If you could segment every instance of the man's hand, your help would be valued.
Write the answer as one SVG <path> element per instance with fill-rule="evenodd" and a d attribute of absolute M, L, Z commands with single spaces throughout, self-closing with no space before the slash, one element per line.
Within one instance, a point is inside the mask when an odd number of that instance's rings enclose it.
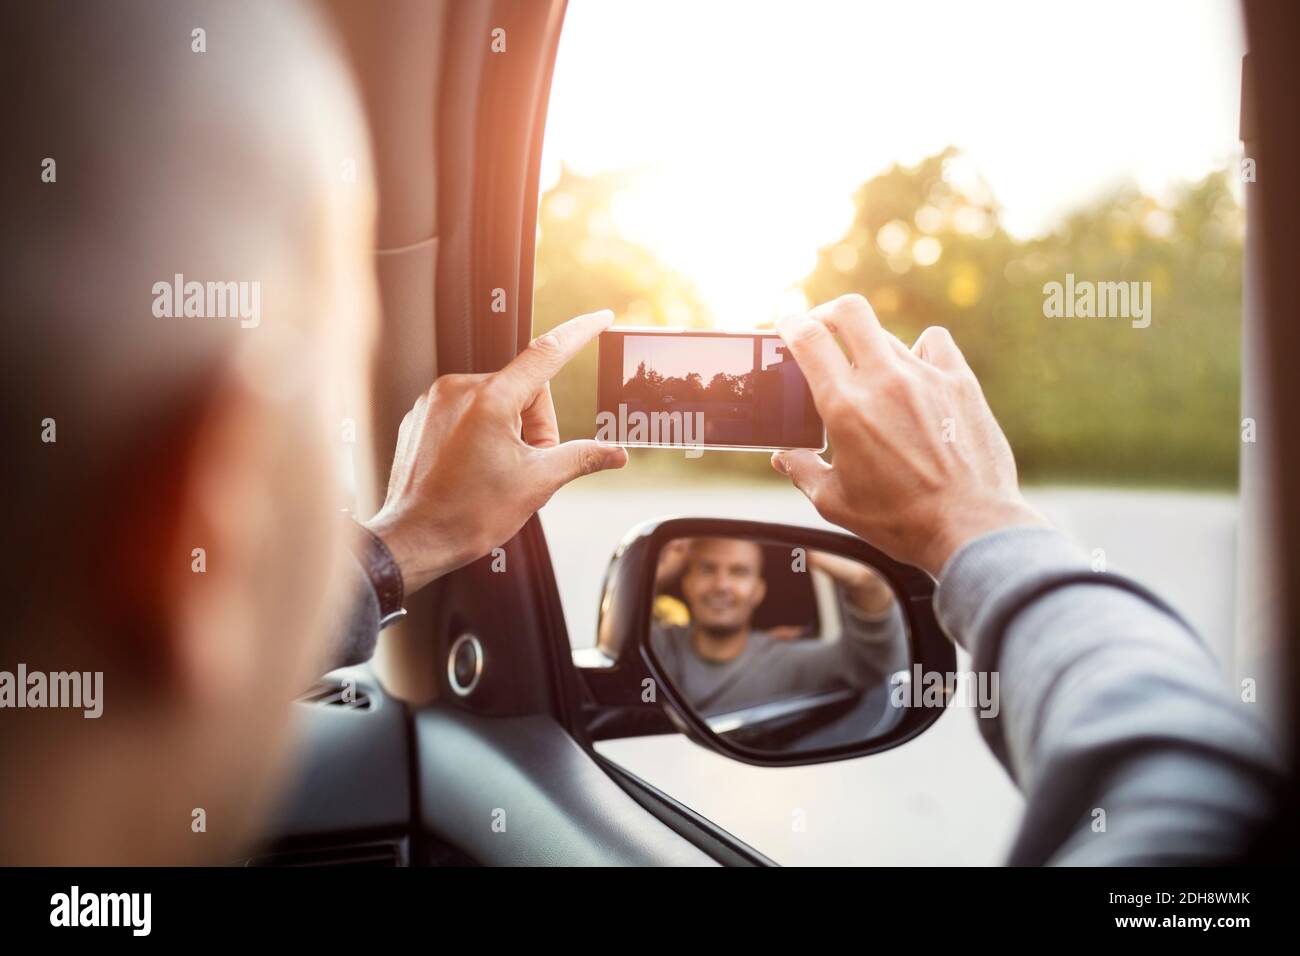
<path fill-rule="evenodd" d="M 818 410 L 825 421 L 834 455 L 832 465 L 808 449 L 774 453 L 773 468 L 789 476 L 825 518 L 851 531 L 897 559 L 921 567 L 936 577 L 949 557 L 964 543 L 992 530 L 1019 525 L 1046 525 L 1046 521 L 1021 498 L 1012 451 L 988 406 L 978 382 L 946 329 L 927 327 L 910 351 L 881 325 L 868 302 L 860 295 L 849 295 L 778 323 L 778 329 L 808 381 Z"/>
<path fill-rule="evenodd" d="M 385 541 L 401 569 L 408 595 L 437 577 L 473 561 L 509 539 L 560 487 L 577 477 L 626 465 L 628 453 L 620 447 L 583 439 L 561 443 L 548 381 L 585 345 L 613 322 L 613 314 L 607 310 L 576 317 L 537 339 L 500 371 L 492 374 L 442 375 L 418 400 L 402 421 L 384 507 L 365 525 Z"/>
<path fill-rule="evenodd" d="M 659 555 L 657 563 L 654 588 L 657 595 L 674 583 L 684 571 L 692 543 L 691 539 L 680 538 L 671 540 L 664 545 Z"/>
<path fill-rule="evenodd" d="M 886 580 L 868 566 L 857 561 L 826 552 L 810 551 L 808 555 L 809 566 L 828 574 L 844 592 L 845 596 L 851 604 L 864 614 L 870 616 L 879 616 L 889 609 L 895 599 L 893 590 Z"/>

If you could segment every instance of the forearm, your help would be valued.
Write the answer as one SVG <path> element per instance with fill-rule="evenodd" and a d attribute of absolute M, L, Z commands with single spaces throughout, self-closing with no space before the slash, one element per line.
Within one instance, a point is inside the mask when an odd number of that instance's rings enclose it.
<path fill-rule="evenodd" d="M 983 736 L 1027 796 L 1026 816 L 1011 856 L 1012 863 L 1089 863 L 1188 862 L 1221 859 L 1237 849 L 1264 812 L 1276 762 L 1267 735 L 1230 689 L 1207 648 L 1184 621 L 1141 587 L 1118 576 L 1092 573 L 1083 555 L 1058 532 L 1023 527 L 987 535 L 961 549 L 943 570 L 936 602 L 941 622 L 954 639 L 971 651 L 975 669 L 999 671 L 1000 707 L 996 717 L 978 719 Z"/>
<path fill-rule="evenodd" d="M 867 687 L 886 681 L 889 675 L 898 670 L 906 670 L 910 661 L 910 651 L 902 609 L 897 600 L 891 600 L 884 609 L 874 614 L 864 613 L 837 588 L 837 596 L 844 632 L 840 641 L 836 642 L 837 651 L 842 655 L 844 669 L 855 677 L 855 686 Z"/>

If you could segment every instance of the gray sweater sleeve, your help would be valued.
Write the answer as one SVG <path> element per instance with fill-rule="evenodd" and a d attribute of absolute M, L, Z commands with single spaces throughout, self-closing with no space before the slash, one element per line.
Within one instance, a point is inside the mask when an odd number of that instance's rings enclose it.
<path fill-rule="evenodd" d="M 983 737 L 1026 796 L 1025 815 L 1007 861 L 1012 864 L 1120 865 L 1218 862 L 1237 856 L 1265 820 L 1281 763 L 1272 741 L 1222 673 L 1208 648 L 1178 614 L 1135 582 L 1116 574 L 1092 572 L 1083 554 L 1060 533 L 1042 528 L 1015 528 L 989 534 L 961 548 L 943 569 L 935 599 L 938 618 L 949 636 L 971 653 L 975 671 L 998 671 L 1001 700 L 996 716 L 977 719 Z"/>
<path fill-rule="evenodd" d="M 370 659 L 375 650 L 380 627 L 380 609 L 377 596 L 367 574 L 358 560 L 353 556 L 349 561 L 348 587 L 350 596 L 347 613 L 334 637 L 334 644 L 328 669 L 360 664 Z"/>

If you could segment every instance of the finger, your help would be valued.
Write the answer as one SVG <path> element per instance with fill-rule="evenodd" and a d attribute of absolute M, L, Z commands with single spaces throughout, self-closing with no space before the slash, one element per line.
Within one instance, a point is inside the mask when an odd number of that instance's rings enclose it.
<path fill-rule="evenodd" d="M 838 392 L 850 372 L 848 360 L 825 325 L 801 314 L 784 317 L 777 322 L 777 330 L 807 380 L 816 405 L 825 418 L 825 407 L 829 398 Z"/>
<path fill-rule="evenodd" d="M 410 434 L 414 427 L 414 420 L 419 408 L 418 402 L 415 407 L 407 412 L 404 416 L 400 424 L 396 442 L 396 447 L 399 451 L 404 449 L 409 440 Z"/>
<path fill-rule="evenodd" d="M 970 370 L 966 360 L 947 329 L 937 326 L 930 326 L 923 331 L 916 341 L 911 352 L 923 361 L 947 371 L 957 371 Z"/>
<path fill-rule="evenodd" d="M 811 318 L 825 325 L 844 343 L 854 364 L 859 367 L 868 367 L 874 364 L 893 361 L 894 351 L 889 341 L 890 335 L 882 327 L 872 307 L 866 298 L 857 294 L 849 294 L 815 307 L 808 313 Z"/>
<path fill-rule="evenodd" d="M 521 410 L 552 377 L 589 342 L 612 324 L 615 315 L 609 310 L 602 310 L 573 318 L 535 339 L 494 377 L 502 388 L 509 394 Z"/>
<path fill-rule="evenodd" d="M 809 564 L 826 572 L 841 581 L 851 581 L 855 578 L 861 576 L 864 566 L 848 558 L 824 552 L 810 552 L 809 559 Z"/>
<path fill-rule="evenodd" d="M 808 566 L 815 570 L 831 573 L 826 561 L 824 553 L 817 551 L 808 551 Z"/>
<path fill-rule="evenodd" d="M 918 361 L 918 357 L 913 354 L 904 343 L 891 333 L 887 333 L 890 347 L 896 356 L 901 360 L 909 362 L 914 362 Z"/>
<path fill-rule="evenodd" d="M 588 439 L 570 441 L 548 449 L 540 450 L 547 483 L 553 492 L 574 479 L 605 470 L 622 468 L 628 461 L 627 451 L 620 446 L 607 444 Z"/>
<path fill-rule="evenodd" d="M 422 424 L 426 416 L 429 402 L 428 392 L 424 392 L 419 395 L 411 409 L 405 414 L 399 426 L 399 430 L 396 442 L 395 451 L 398 457 L 406 458 L 414 454 L 419 443 L 419 435 L 422 430 Z"/>
<path fill-rule="evenodd" d="M 795 486 L 816 506 L 820 490 L 833 474 L 832 466 L 817 453 L 807 449 L 798 449 L 773 453 L 772 464 L 774 469 L 790 478 Z"/>
<path fill-rule="evenodd" d="M 535 447 L 552 447 L 559 444 L 559 432 L 557 418 L 548 382 L 536 394 L 531 402 L 521 412 L 523 441 Z"/>

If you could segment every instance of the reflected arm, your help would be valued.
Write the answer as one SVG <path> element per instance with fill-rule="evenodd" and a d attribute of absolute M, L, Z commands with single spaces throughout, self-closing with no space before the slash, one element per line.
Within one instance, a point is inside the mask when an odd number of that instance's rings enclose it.
<path fill-rule="evenodd" d="M 891 597 L 883 611 L 871 615 L 863 611 L 848 597 L 843 587 L 837 586 L 835 592 L 844 629 L 841 639 L 832 645 L 841 657 L 845 671 L 854 687 L 865 688 L 886 682 L 889 675 L 900 670 L 906 670 L 911 661 L 910 644 L 900 603 Z"/>

